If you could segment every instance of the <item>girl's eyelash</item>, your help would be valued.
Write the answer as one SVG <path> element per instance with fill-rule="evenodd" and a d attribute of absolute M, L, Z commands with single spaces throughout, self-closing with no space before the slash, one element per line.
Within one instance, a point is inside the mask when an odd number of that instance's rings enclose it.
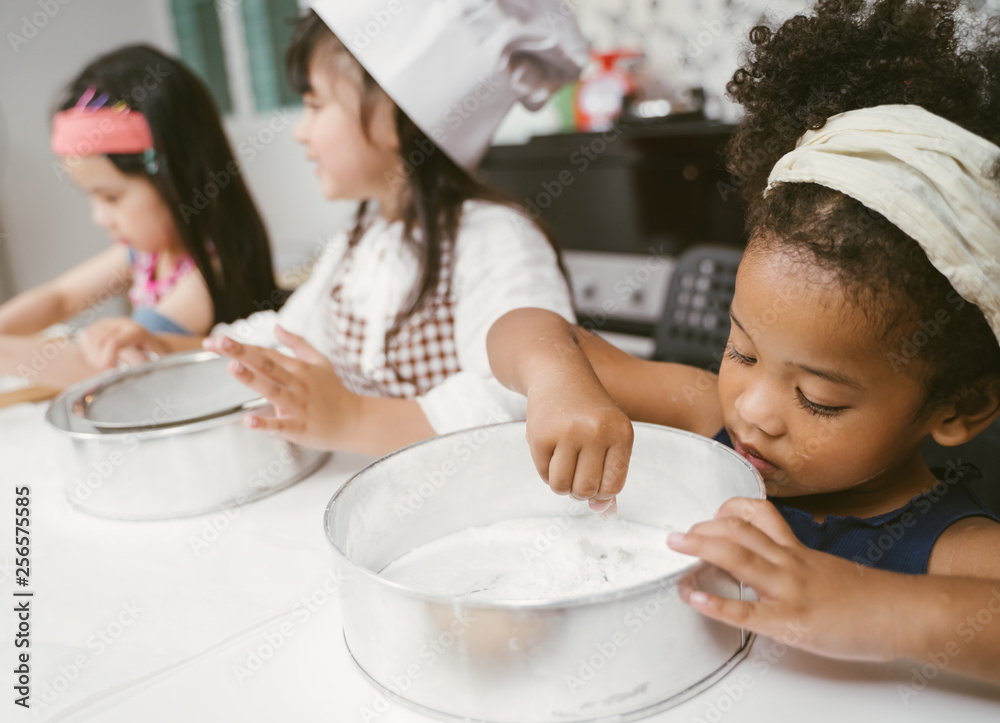
<path fill-rule="evenodd" d="M 817 416 L 830 417 L 834 416 L 843 411 L 844 407 L 833 407 L 816 404 L 805 397 L 801 391 L 797 389 L 797 400 L 800 407 Z M 738 363 L 748 365 L 755 363 L 756 359 L 747 356 L 737 351 L 731 342 L 726 345 L 725 353 L 729 358 Z"/>
<path fill-rule="evenodd" d="M 737 351 L 731 342 L 726 345 L 725 354 L 734 361 L 741 364 L 752 364 L 757 360 L 746 356 Z"/>
<path fill-rule="evenodd" d="M 801 391 L 796 389 L 799 406 L 815 415 L 826 417 L 831 417 L 836 415 L 843 411 L 844 407 L 833 407 L 816 404 L 805 397 Z"/>

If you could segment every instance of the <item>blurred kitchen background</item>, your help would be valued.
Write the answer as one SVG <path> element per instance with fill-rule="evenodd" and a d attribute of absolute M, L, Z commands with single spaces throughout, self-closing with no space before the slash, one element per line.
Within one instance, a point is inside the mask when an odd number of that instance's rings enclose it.
<path fill-rule="evenodd" d="M 605 79 L 612 85 L 625 74 L 634 85 L 624 133 L 578 134 L 582 123 L 599 129 L 608 88 L 592 82 L 595 114 L 575 118 L 570 90 L 537 115 L 514 111 L 503 126 L 481 173 L 535 207 L 554 227 L 566 250 L 581 316 L 603 331 L 631 337 L 633 351 L 651 355 L 675 259 L 690 246 L 706 243 L 740 247 L 742 210 L 717 155 L 738 112 L 724 95 L 749 29 L 766 11 L 784 18 L 812 4 L 793 0 L 565 0 L 561 12 L 573 11 L 595 51 L 621 50 L 643 56 L 609 63 Z M 315 255 L 322 241 L 348 221 L 352 205 L 325 202 L 292 130 L 299 113 L 298 100 L 284 84 L 283 53 L 290 31 L 285 19 L 296 13 L 297 0 L 4 0 L 0 10 L 0 300 L 47 280 L 106 246 L 108 238 L 90 223 L 88 200 L 67 181 L 60 181 L 47 144 L 51 113 L 65 83 L 95 55 L 127 43 L 148 42 L 181 57 L 207 80 L 226 115 L 230 138 L 267 223 L 279 268 L 287 270 Z M 703 260 L 686 279 L 688 315 L 709 332 L 695 284 L 724 293 L 726 283 L 711 280 L 726 264 Z"/>

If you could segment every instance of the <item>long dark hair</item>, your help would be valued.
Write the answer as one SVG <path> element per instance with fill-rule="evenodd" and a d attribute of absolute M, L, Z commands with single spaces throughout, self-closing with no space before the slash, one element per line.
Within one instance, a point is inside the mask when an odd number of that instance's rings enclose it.
<path fill-rule="evenodd" d="M 154 139 L 155 167 L 140 155 L 108 154 L 109 159 L 123 174 L 145 177 L 153 185 L 169 209 L 185 247 L 197 265 L 211 295 L 215 323 L 230 322 L 258 310 L 279 308 L 288 295 L 276 285 L 267 231 L 242 176 L 223 128 L 215 103 L 203 83 L 180 62 L 147 45 L 130 45 L 101 56 L 89 63 L 67 87 L 60 109 L 72 108 L 88 88 L 95 87 L 97 95 L 108 94 L 108 107 L 121 101 L 147 118 Z"/>
<path fill-rule="evenodd" d="M 981 310 L 960 298 L 944 275 L 933 266 L 919 245 L 882 216 L 842 193 L 811 183 L 779 183 L 766 197 L 762 194 L 771 168 L 807 130 L 821 128 L 834 114 L 886 104 L 916 104 L 1000 145 L 1000 17 L 984 18 L 977 29 L 960 23 L 957 2 L 890 0 L 823 0 L 809 16 L 796 16 L 779 25 L 763 24 L 751 29 L 747 61 L 733 76 L 727 91 L 746 111 L 727 148 L 728 169 L 741 179 L 748 204 L 749 253 L 760 247 L 790 252 L 835 272 L 851 301 L 875 325 L 894 369 L 919 372 L 926 389 L 924 411 L 952 401 L 971 411 L 983 407 L 1000 389 L 1000 348 Z M 1000 179 L 1000 158 L 992 160 L 991 176 Z"/>
<path fill-rule="evenodd" d="M 397 106 L 396 127 L 400 144 L 399 154 L 404 161 L 406 172 L 405 178 L 400 178 L 401 219 L 404 226 L 403 238 L 417 246 L 420 266 L 419 280 L 411 292 L 405 310 L 401 312 L 386 335 L 386 344 L 409 318 L 418 310 L 438 285 L 442 269 L 442 249 L 445 243 L 455 241 L 460 226 L 463 204 L 472 199 L 507 206 L 524 214 L 524 208 L 510 196 L 479 181 L 455 163 Z M 320 51 L 329 59 L 331 72 L 336 64 L 354 73 L 360 79 L 362 128 L 367 136 L 370 117 L 381 89 L 378 84 L 315 12 L 309 9 L 298 20 L 286 57 L 286 68 L 290 85 L 300 94 L 310 93 L 309 66 Z M 363 236 L 368 204 L 367 200 L 359 205 L 349 240 L 351 245 Z M 537 220 L 532 221 L 544 235 L 556 253 L 560 269 L 566 276 L 558 246 L 546 225 Z"/>

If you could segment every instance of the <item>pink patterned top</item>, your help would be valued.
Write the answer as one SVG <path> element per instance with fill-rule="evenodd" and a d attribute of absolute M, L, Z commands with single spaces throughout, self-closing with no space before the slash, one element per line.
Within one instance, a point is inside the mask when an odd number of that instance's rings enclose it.
<path fill-rule="evenodd" d="M 133 308 L 148 307 L 155 307 L 173 288 L 182 278 L 197 267 L 190 255 L 185 255 L 166 278 L 160 279 L 154 279 L 158 256 L 157 252 L 149 253 L 129 249 L 129 257 L 132 264 L 133 274 L 133 283 L 129 291 L 128 296 Z"/>

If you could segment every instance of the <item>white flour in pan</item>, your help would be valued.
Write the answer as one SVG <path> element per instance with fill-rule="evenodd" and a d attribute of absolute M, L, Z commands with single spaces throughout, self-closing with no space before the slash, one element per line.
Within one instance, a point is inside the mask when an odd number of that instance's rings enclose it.
<path fill-rule="evenodd" d="M 693 558 L 671 551 L 665 543 L 668 530 L 622 520 L 602 521 L 592 515 L 522 518 L 469 529 L 448 535 L 416 548 L 393 561 L 380 573 L 383 577 L 422 591 L 487 600 L 546 600 L 578 596 L 627 587 L 669 574 L 689 564 Z"/>

